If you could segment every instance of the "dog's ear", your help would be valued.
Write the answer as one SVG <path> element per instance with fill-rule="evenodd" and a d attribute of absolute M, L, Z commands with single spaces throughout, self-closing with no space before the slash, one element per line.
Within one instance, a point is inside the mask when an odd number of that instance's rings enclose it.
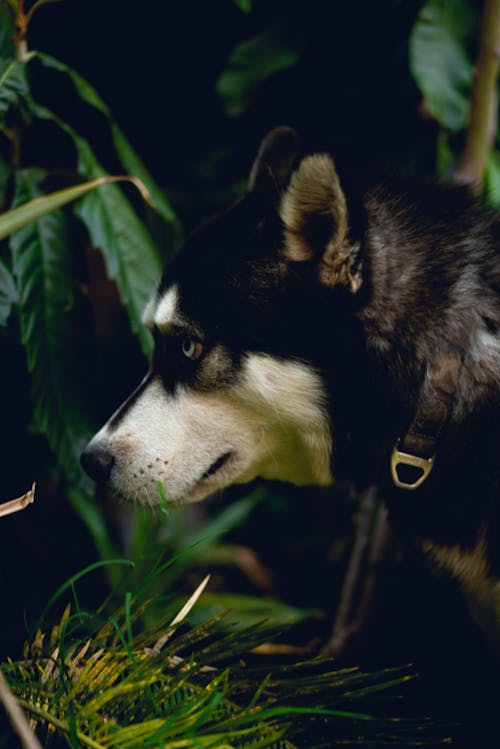
<path fill-rule="evenodd" d="M 262 143 L 250 173 L 248 189 L 252 191 L 267 190 L 271 188 L 279 188 L 285 184 L 289 177 L 298 152 L 299 142 L 297 133 L 291 127 L 279 126 L 269 132 Z"/>
<path fill-rule="evenodd" d="M 285 229 L 285 240 L 282 254 L 288 259 L 296 262 L 317 261 L 320 282 L 327 286 L 342 285 L 355 294 L 362 284 L 361 270 L 358 255 L 358 247 L 349 242 L 349 219 L 346 199 L 333 161 L 328 154 L 317 154 L 303 158 L 298 169 L 293 175 L 281 203 L 280 213 Z"/>

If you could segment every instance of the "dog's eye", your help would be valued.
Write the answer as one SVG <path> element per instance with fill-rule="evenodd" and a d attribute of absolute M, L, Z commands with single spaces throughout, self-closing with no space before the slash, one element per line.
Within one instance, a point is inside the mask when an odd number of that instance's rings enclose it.
<path fill-rule="evenodd" d="M 199 359 L 203 351 L 203 346 L 201 342 L 195 339 L 187 338 L 182 341 L 182 351 L 185 356 L 193 361 Z"/>

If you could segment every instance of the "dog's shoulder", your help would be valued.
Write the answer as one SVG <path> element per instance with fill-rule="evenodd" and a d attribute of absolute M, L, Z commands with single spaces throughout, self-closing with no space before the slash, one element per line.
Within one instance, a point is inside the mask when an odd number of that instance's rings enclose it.
<path fill-rule="evenodd" d="M 482 394 L 472 391 L 472 386 L 489 392 L 488 397 L 495 397 L 500 387 L 500 214 L 482 207 L 466 187 L 392 176 L 366 186 L 363 199 L 366 210 L 366 258 L 370 279 L 370 297 L 360 316 L 365 323 L 371 344 L 380 351 L 389 351 L 396 343 L 414 349 L 418 361 L 425 362 L 441 350 L 466 349 L 464 398 L 473 399 Z"/>

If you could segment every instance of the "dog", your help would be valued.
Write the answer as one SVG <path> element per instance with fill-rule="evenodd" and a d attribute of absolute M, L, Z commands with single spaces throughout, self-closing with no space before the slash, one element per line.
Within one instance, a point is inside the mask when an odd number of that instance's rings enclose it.
<path fill-rule="evenodd" d="M 470 610 L 496 652 L 500 651 L 500 545 L 499 460 L 500 426 L 500 215 L 481 207 L 466 188 L 400 178 L 341 180 L 332 157 L 322 152 L 298 158 L 298 138 L 291 128 L 279 127 L 266 136 L 253 166 L 245 196 L 192 234 L 165 273 L 144 312 L 143 322 L 152 332 L 155 344 L 152 366 L 143 381 L 92 440 L 81 457 L 86 473 L 131 500 L 155 506 L 163 493 L 171 502 L 196 502 L 225 487 L 260 478 L 322 487 L 345 480 L 360 489 L 376 484 L 381 487 L 396 533 L 419 549 L 461 588 Z"/>

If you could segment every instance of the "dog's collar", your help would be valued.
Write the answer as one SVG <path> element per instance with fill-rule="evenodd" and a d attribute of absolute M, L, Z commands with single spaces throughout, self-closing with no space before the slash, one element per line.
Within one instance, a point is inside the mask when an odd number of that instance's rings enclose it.
<path fill-rule="evenodd" d="M 412 490 L 419 488 L 428 477 L 434 465 L 439 437 L 449 417 L 455 397 L 464 357 L 462 352 L 455 354 L 441 355 L 428 364 L 424 382 L 420 393 L 415 415 L 407 431 L 398 440 L 392 452 L 391 471 L 393 481 L 397 488 Z"/>

